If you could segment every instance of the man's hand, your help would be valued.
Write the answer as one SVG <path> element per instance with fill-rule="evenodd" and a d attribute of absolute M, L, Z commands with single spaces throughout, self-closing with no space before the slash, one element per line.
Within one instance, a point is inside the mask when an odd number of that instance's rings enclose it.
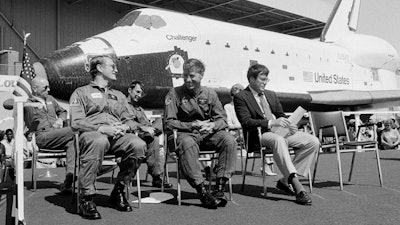
<path fill-rule="evenodd" d="M 120 126 L 108 125 L 103 125 L 98 128 L 98 130 L 99 132 L 108 136 L 108 137 L 112 137 L 116 138 L 125 134 L 123 128 L 122 130 Z"/>
<path fill-rule="evenodd" d="M 281 117 L 280 118 L 273 120 L 271 120 L 271 126 L 274 127 L 279 127 L 279 126 L 281 127 L 288 128 L 290 124 L 290 122 L 287 118 Z"/>
<path fill-rule="evenodd" d="M 62 128 L 63 126 L 63 119 L 59 118 L 58 118 L 53 125 L 53 128 Z"/>
<path fill-rule="evenodd" d="M 215 123 L 213 122 L 206 122 L 208 123 L 203 123 L 199 131 L 201 132 L 199 133 L 212 133 L 215 126 Z"/>
<path fill-rule="evenodd" d="M 203 125 L 208 123 L 211 121 L 209 120 L 203 120 L 205 121 L 196 120 L 196 121 L 192 123 L 193 130 L 194 129 L 201 129 Z"/>
<path fill-rule="evenodd" d="M 126 133 L 130 128 L 127 124 L 117 123 L 115 124 L 113 124 L 113 126 L 121 130 L 122 130 L 123 133 Z"/>
<path fill-rule="evenodd" d="M 295 134 L 298 130 L 298 129 L 297 125 L 293 124 L 290 124 L 289 126 L 289 130 L 291 135 Z"/>
<path fill-rule="evenodd" d="M 148 132 L 153 138 L 154 136 L 155 128 L 153 127 L 146 126 L 143 126 L 139 128 L 144 132 Z"/>

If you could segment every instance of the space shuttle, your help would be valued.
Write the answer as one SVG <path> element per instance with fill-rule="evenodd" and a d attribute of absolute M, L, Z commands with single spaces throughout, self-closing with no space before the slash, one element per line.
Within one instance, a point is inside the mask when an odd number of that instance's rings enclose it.
<path fill-rule="evenodd" d="M 115 59 L 118 70 L 117 81 L 112 83 L 112 87 L 126 93 L 131 80 L 141 80 L 145 85 L 146 95 L 142 100 L 142 106 L 151 109 L 163 108 L 164 97 L 170 88 L 183 84 L 182 73 L 182 65 L 188 58 L 197 58 L 203 61 L 206 67 L 202 85 L 215 89 L 224 104 L 230 101 L 229 90 L 232 85 L 238 83 L 247 86 L 248 82 L 246 76 L 248 67 L 256 62 L 266 65 L 270 71 L 268 88 L 277 92 L 285 111 L 289 112 L 299 105 L 311 110 L 327 110 L 332 109 L 355 110 L 362 108 L 382 107 L 399 103 L 400 90 L 397 85 L 396 70 L 400 66 L 398 52 L 387 42 L 379 38 L 356 33 L 360 4 L 360 0 L 338 0 L 318 41 L 251 28 L 170 11 L 148 8 L 133 10 L 117 22 L 112 29 L 81 41 L 59 50 L 35 63 L 34 66 L 37 76 L 45 77 L 50 81 L 51 94 L 60 99 L 68 100 L 71 94 L 76 88 L 88 84 L 91 78 L 89 74 L 89 62 L 92 57 L 98 55 L 108 55 Z"/>

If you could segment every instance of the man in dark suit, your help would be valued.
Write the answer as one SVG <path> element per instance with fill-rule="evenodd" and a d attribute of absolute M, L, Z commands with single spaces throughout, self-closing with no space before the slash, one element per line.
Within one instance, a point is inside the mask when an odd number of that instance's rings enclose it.
<path fill-rule="evenodd" d="M 311 205 L 312 201 L 305 191 L 297 176 L 300 175 L 304 177 L 308 177 L 308 172 L 313 161 L 315 154 L 319 149 L 319 142 L 317 138 L 304 132 L 298 132 L 296 124 L 291 124 L 284 113 L 280 102 L 275 93 L 264 88 L 269 81 L 268 75 L 269 71 L 266 66 L 259 64 L 255 64 L 250 67 L 247 74 L 249 85 L 246 89 L 234 96 L 234 104 L 236 113 L 241 124 L 245 132 L 250 132 L 249 139 L 249 150 L 261 147 L 256 145 L 259 143 L 257 132 L 257 126 L 262 128 L 261 145 L 273 150 L 274 160 L 283 176 L 277 183 L 277 188 L 296 196 L 296 203 L 304 205 Z M 283 137 L 273 132 L 274 129 L 279 127 L 288 128 L 291 134 L 287 137 Z M 288 149 L 289 145 L 297 150 L 293 161 L 291 160 Z"/>

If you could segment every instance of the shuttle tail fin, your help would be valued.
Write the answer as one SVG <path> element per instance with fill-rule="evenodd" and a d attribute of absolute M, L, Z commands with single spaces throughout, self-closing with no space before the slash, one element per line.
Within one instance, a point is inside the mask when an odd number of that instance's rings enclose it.
<path fill-rule="evenodd" d="M 322 32 L 320 39 L 323 42 L 334 42 L 340 38 L 348 34 L 357 30 L 358 21 L 360 5 L 360 0 L 337 0 L 337 2 Z"/>

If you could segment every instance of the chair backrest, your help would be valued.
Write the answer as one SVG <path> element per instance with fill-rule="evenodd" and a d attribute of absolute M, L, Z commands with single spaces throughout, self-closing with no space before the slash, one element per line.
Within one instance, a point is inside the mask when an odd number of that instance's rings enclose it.
<path fill-rule="evenodd" d="M 313 132 L 318 138 L 320 128 L 326 126 L 330 126 L 332 125 L 336 127 L 337 134 L 340 138 L 341 136 L 346 138 L 346 141 L 349 141 L 349 137 L 347 128 L 345 120 L 342 111 L 320 112 L 311 111 L 309 112 L 310 116 L 310 122 L 312 126 Z M 323 137 L 335 137 L 335 134 L 333 128 L 331 129 L 324 129 L 323 133 Z"/>

